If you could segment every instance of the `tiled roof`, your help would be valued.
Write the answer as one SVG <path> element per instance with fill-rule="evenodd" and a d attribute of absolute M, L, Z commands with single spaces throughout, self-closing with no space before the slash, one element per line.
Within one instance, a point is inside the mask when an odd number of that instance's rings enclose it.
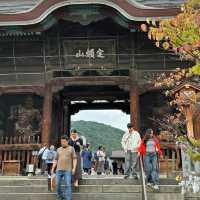
<path fill-rule="evenodd" d="M 184 0 L 134 0 L 137 2 L 146 6 L 157 7 L 159 8 L 164 7 L 178 7 L 186 1 Z"/>
<path fill-rule="evenodd" d="M 33 8 L 39 3 L 42 1 L 40 0 L 0 0 L 0 13 L 14 13 L 25 12 Z"/>
<path fill-rule="evenodd" d="M 27 11 L 32 9 L 44 0 L 0 0 L 0 14 L 13 13 L 27 12 Z M 137 3 L 142 5 L 140 6 L 146 6 L 162 8 L 163 7 L 178 7 L 185 1 L 183 0 L 127 0 L 131 3 Z"/>

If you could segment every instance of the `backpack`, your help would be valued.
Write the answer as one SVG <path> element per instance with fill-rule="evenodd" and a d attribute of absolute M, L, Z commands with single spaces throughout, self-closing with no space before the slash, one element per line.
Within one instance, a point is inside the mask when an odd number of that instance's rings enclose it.
<path fill-rule="evenodd" d="M 49 151 L 47 156 L 47 160 L 51 160 L 50 161 L 54 160 L 54 152 L 53 151 Z"/>

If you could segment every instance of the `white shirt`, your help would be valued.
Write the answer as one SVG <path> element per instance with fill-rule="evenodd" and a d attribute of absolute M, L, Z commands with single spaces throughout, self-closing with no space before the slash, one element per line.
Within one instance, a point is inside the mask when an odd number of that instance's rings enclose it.
<path fill-rule="evenodd" d="M 102 150 L 98 150 L 97 152 L 97 156 L 100 162 L 101 161 L 105 161 L 105 156 L 106 156 L 104 152 Z"/>
<path fill-rule="evenodd" d="M 129 132 L 124 134 L 122 138 L 121 145 L 122 143 L 122 147 L 126 153 L 129 150 L 133 152 L 138 152 L 138 149 L 141 142 L 141 138 L 139 133 L 136 131 L 131 132 L 133 133 L 129 133 Z"/>
<path fill-rule="evenodd" d="M 49 150 L 47 147 L 44 147 L 40 149 L 38 155 L 42 154 L 42 160 L 47 160 L 47 157 Z"/>

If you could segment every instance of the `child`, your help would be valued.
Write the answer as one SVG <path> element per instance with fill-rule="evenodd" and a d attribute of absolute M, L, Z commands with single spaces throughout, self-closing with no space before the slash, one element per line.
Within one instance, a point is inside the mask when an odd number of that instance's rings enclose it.
<path fill-rule="evenodd" d="M 162 152 L 160 148 L 160 145 L 158 139 L 154 136 L 153 131 L 152 129 L 147 129 L 147 130 L 139 148 L 139 154 L 143 156 L 144 156 L 144 167 L 146 172 L 147 184 L 148 186 L 152 186 L 153 188 L 154 189 L 158 190 L 159 188 L 159 171 L 158 156 L 162 156 Z"/>

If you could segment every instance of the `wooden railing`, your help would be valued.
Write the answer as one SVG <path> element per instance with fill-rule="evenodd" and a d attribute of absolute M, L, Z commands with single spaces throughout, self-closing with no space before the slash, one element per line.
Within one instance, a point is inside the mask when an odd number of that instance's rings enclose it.
<path fill-rule="evenodd" d="M 179 149 L 176 145 L 174 141 L 161 141 L 160 144 L 161 144 L 161 148 L 164 154 L 163 157 L 163 159 L 160 159 L 160 172 L 163 173 L 163 172 L 166 173 L 167 176 L 170 176 L 173 170 L 174 171 L 179 171 L 180 169 L 181 158 L 180 156 Z M 165 150 L 165 154 L 164 152 Z"/>
<path fill-rule="evenodd" d="M 8 137 L 0 137 L 0 160 L 2 164 L 2 161 L 13 160 L 20 160 L 23 168 L 26 167 L 27 164 L 36 164 L 37 162 L 37 152 L 40 148 L 41 146 L 40 141 L 40 137 L 38 136 L 28 136 L 30 137 L 24 136 L 12 136 Z"/>

